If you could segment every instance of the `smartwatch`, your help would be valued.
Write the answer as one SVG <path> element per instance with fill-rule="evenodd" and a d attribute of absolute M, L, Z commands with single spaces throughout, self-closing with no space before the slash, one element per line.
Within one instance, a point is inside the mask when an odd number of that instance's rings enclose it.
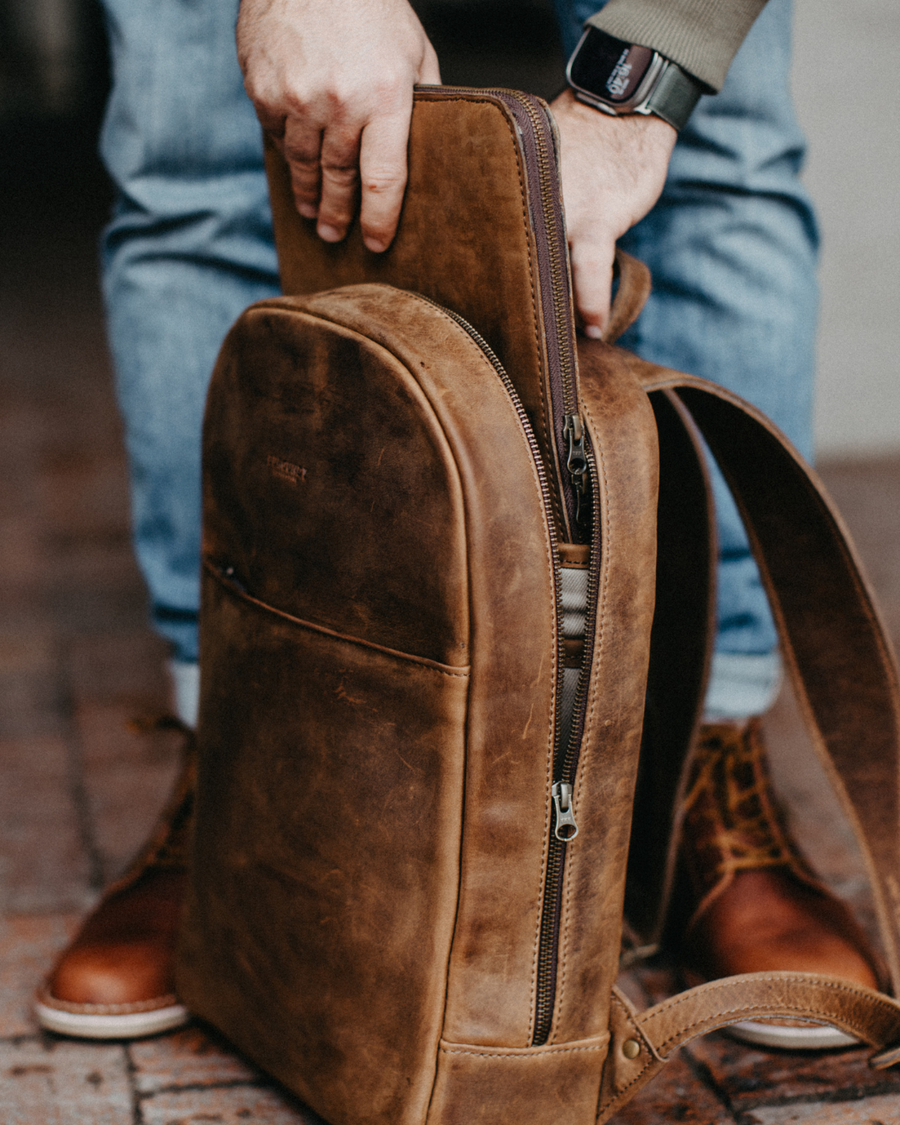
<path fill-rule="evenodd" d="M 610 115 L 655 114 L 679 130 L 685 125 L 699 98 L 708 88 L 672 61 L 650 48 L 624 42 L 589 24 L 569 61 L 566 73 L 568 83 L 579 100 Z"/>

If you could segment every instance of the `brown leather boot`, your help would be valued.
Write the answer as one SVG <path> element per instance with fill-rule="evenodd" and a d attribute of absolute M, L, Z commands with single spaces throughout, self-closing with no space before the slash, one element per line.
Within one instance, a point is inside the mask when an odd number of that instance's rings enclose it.
<path fill-rule="evenodd" d="M 845 906 L 813 874 L 787 830 L 772 791 L 758 718 L 743 724 L 712 724 L 702 727 L 685 803 L 681 852 L 697 905 L 685 934 L 682 951 L 685 976 L 691 984 L 735 974 L 776 970 L 827 973 L 873 988 L 878 987 L 877 961 L 860 927 Z M 728 1029 L 738 1038 L 762 1045 L 806 1049 L 851 1045 L 857 1041 L 831 1027 L 798 1022 L 744 1021 Z"/>
<path fill-rule="evenodd" d="M 69 946 L 64 951 L 37 996 L 35 1009 L 39 1024 L 52 1031 L 76 1037 L 103 1039 L 127 1039 L 151 1035 L 180 1026 L 190 1015 L 174 994 L 173 969 L 186 873 L 196 769 L 192 732 L 174 720 L 164 720 L 162 725 L 176 726 L 184 732 L 186 741 L 184 765 L 171 796 L 151 836 L 123 876 L 110 887 Z"/>

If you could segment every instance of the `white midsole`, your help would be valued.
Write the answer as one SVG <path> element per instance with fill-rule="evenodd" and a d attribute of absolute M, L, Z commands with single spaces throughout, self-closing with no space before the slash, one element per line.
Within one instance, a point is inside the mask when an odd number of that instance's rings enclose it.
<path fill-rule="evenodd" d="M 51 1007 L 40 1002 L 35 1002 L 35 1011 L 39 1022 L 44 1028 L 62 1034 L 81 1038 L 104 1039 L 128 1039 L 153 1035 L 183 1025 L 189 1018 L 189 1013 L 183 1005 L 177 1004 L 147 1011 L 119 1014 L 99 1014 L 77 1013 Z"/>
<path fill-rule="evenodd" d="M 740 1021 L 728 1026 L 725 1030 L 735 1038 L 753 1044 L 791 1050 L 812 1050 L 856 1046 L 860 1041 L 855 1037 L 832 1026 L 812 1024 L 801 1026 L 788 1026 L 758 1021 Z"/>

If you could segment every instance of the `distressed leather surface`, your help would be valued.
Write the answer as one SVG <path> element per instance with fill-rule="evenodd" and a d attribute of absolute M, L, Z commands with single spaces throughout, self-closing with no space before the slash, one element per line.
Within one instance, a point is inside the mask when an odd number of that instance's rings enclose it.
<path fill-rule="evenodd" d="M 900 868 L 900 786 L 896 781 L 900 764 L 900 694 L 896 661 L 848 533 L 815 474 L 765 417 L 735 396 L 695 379 L 648 365 L 641 370 L 648 391 L 675 389 L 702 431 L 738 499 L 781 635 L 782 651 L 819 757 L 854 827 L 869 870 L 883 947 L 895 993 L 900 981 L 900 888 L 897 881 Z M 895 784 L 885 785 L 885 766 Z"/>
<path fill-rule="evenodd" d="M 581 834 L 568 848 L 556 1009 L 549 1044 L 531 1048 L 537 937 L 549 829 L 555 666 L 551 532 L 532 456 L 509 396 L 479 348 L 447 315 L 421 298 L 385 286 L 359 286 L 309 298 L 265 302 L 249 312 L 230 339 L 215 375 L 208 414 L 201 760 L 194 876 L 178 983 L 186 1002 L 336 1125 L 365 1123 L 558 1120 L 561 1097 L 569 1120 L 604 1119 L 656 1072 L 677 1043 L 734 1019 L 781 1013 L 826 1018 L 883 1048 L 900 1036 L 900 1009 L 889 998 L 827 980 L 784 974 L 716 982 L 638 1015 L 612 990 L 653 604 L 656 423 L 673 453 L 686 400 L 740 488 L 823 741 L 880 861 L 896 846 L 877 835 L 894 811 L 891 793 L 867 811 L 873 755 L 896 753 L 894 672 L 860 579 L 827 503 L 771 429 L 723 393 L 605 347 L 601 362 L 585 364 L 583 410 L 598 465 L 602 542 L 600 601 L 588 717 L 575 797 Z M 297 565 L 330 574 L 349 601 L 345 619 L 295 586 Z M 840 603 L 828 618 L 846 652 L 820 657 L 809 651 L 824 592 Z M 849 670 L 846 650 L 861 664 L 838 688 L 863 696 L 853 707 L 828 702 L 827 677 Z M 293 561 L 289 545 L 329 507 L 329 533 L 304 540 L 313 561 Z M 851 755 L 847 741 L 862 717 L 883 724 L 880 736 Z M 246 391 L 235 386 L 235 355 L 253 367 Z M 705 651 L 695 642 L 687 663 L 696 687 Z M 305 381 L 325 391 L 322 408 L 297 389 Z M 637 380 L 664 397 L 654 416 Z M 402 592 L 412 619 L 396 621 L 392 607 Z M 396 473 L 405 502 L 385 507 Z M 639 1042 L 634 1060 L 621 1050 L 625 1037 Z M 696 604 L 705 606 L 706 584 L 694 584 Z M 785 497 L 790 523 L 771 512 Z M 334 422 L 347 431 L 334 455 Z M 319 482 L 314 502 L 295 497 Z"/>
<path fill-rule="evenodd" d="M 328 244 L 316 237 L 313 222 L 300 218 L 293 203 L 286 164 L 271 144 L 266 153 L 276 242 L 283 292 L 300 295 L 363 282 L 385 283 L 424 294 L 472 322 L 504 364 L 526 407 L 547 464 L 556 463 L 549 410 L 545 348 L 539 315 L 540 297 L 535 241 L 525 208 L 525 181 L 521 145 L 511 113 L 498 98 L 485 91 L 450 92 L 436 89 L 417 91 L 410 130 L 408 181 L 398 233 L 389 250 L 378 255 L 366 250 L 357 224 L 342 243 Z M 448 174 L 447 154 L 452 154 L 454 174 Z"/>
<path fill-rule="evenodd" d="M 652 397 L 659 418 L 667 411 L 685 427 L 688 439 L 699 428 L 727 478 L 741 510 L 779 628 L 783 654 L 818 755 L 856 831 L 870 874 L 883 946 L 895 992 L 899 976 L 897 948 L 900 943 L 900 887 L 898 883 L 900 784 L 884 785 L 886 764 L 896 779 L 900 765 L 900 694 L 896 660 L 845 526 L 816 475 L 767 418 L 737 396 L 707 381 L 642 361 L 634 355 L 602 343 L 585 341 L 580 348 L 581 365 L 615 363 L 630 371 Z M 647 919 L 658 916 L 661 901 L 650 893 L 645 901 Z M 673 800 L 684 780 L 684 762 L 680 784 L 666 789 Z"/>
<path fill-rule="evenodd" d="M 829 504 L 764 422 L 750 420 L 728 395 L 599 343 L 582 348 L 584 416 L 601 468 L 602 587 L 589 711 L 576 795 L 581 834 L 570 846 L 564 890 L 557 1000 L 549 1044 L 532 1048 L 538 930 L 549 834 L 556 659 L 552 572 L 553 539 L 532 458 L 508 395 L 482 353 L 451 319 L 419 297 L 382 286 L 351 286 L 340 291 L 262 303 L 243 317 L 227 342 L 213 380 L 205 441 L 206 507 L 200 790 L 194 875 L 180 969 L 181 996 L 335 1125 L 537 1121 L 604 1119 L 661 1066 L 676 1043 L 730 1019 L 806 1009 L 885 1047 L 898 1037 L 896 1005 L 887 998 L 802 978 L 728 981 L 638 1016 L 613 989 L 654 580 L 667 602 L 653 629 L 650 691 L 674 717 L 648 798 L 667 831 L 705 673 L 709 594 L 708 511 L 687 405 L 739 490 L 789 635 L 788 648 L 829 769 L 844 776 L 846 802 L 868 839 L 889 960 L 895 970 L 897 793 L 876 785 L 872 762 L 897 754 L 897 671 Z M 413 118 L 409 188 L 399 237 L 386 256 L 367 254 L 356 231 L 338 247 L 322 244 L 296 215 L 270 152 L 274 214 L 285 288 L 298 295 L 336 284 L 384 280 L 424 292 L 471 319 L 506 364 L 550 465 L 546 359 L 538 330 L 534 242 L 523 210 L 522 154 L 508 113 L 489 95 L 420 94 Z M 656 483 L 654 426 L 641 386 L 652 393 L 666 474 L 687 473 L 683 491 L 666 486 L 658 568 L 651 531 Z M 451 152 L 478 175 L 448 176 L 429 151 Z M 648 883 L 649 916 L 669 886 L 666 863 Z M 640 304 L 633 276 L 624 289 L 623 324 Z M 686 565 L 678 552 L 687 540 L 703 540 Z M 639 1041 L 635 1060 L 620 1051 L 624 1037 Z M 643 858 L 663 853 L 660 835 Z"/>
<path fill-rule="evenodd" d="M 309 299 L 268 302 L 248 313 L 227 344 L 213 380 L 207 424 L 207 570 L 203 611 L 200 790 L 194 884 L 181 959 L 180 987 L 189 1004 L 332 1121 L 422 1121 L 434 1079 L 439 1035 L 449 1026 L 470 1041 L 518 1046 L 528 1043 L 534 954 L 548 826 L 555 654 L 550 535 L 533 460 L 507 392 L 480 350 L 446 315 L 421 299 L 387 288 L 370 286 Z M 287 545 L 292 530 L 317 559 L 303 563 L 313 572 L 330 565 L 334 583 L 349 583 L 362 554 L 373 578 L 338 630 L 294 584 Z M 395 485 L 389 446 L 397 435 L 418 453 L 401 502 L 369 532 L 364 511 Z M 348 519 L 348 531 L 306 540 L 302 521 L 323 518 L 285 491 L 314 481 L 326 477 L 315 502 Z M 317 386 L 316 362 L 331 371 L 331 402 L 321 410 L 303 410 L 294 384 L 308 378 Z M 288 485 L 259 468 L 277 431 L 279 458 L 308 468 L 304 481 Z M 243 332 L 254 337 L 253 403 L 232 385 Z M 360 367 L 381 386 L 395 410 L 358 410 Z M 407 589 L 409 625 L 394 621 L 384 592 L 396 589 L 398 571 Z M 331 459 L 333 417 L 345 415 L 344 458 Z M 334 340 L 334 353 L 310 351 L 300 336 Z M 277 522 L 274 532 L 253 513 L 256 502 Z M 276 555 L 272 570 L 255 565 L 265 551 Z M 299 359 L 296 369 L 275 359 L 274 350 Z M 445 573 L 438 587 L 429 578 L 436 568 Z M 365 323 L 370 341 L 355 333 Z"/>
<path fill-rule="evenodd" d="M 655 417 L 659 465 L 659 488 L 656 528 L 656 585 L 641 753 L 628 854 L 625 907 L 631 941 L 643 947 L 659 944 L 673 884 L 678 832 L 677 812 L 684 783 L 686 758 L 701 713 L 714 631 L 716 536 L 709 484 L 695 429 L 684 407 L 661 394 L 649 398 Z M 611 383 L 638 385 L 622 350 L 580 338 L 579 359 L 583 392 Z M 631 278 L 629 292 L 646 293 L 645 279 L 626 263 L 622 279 Z"/>
<path fill-rule="evenodd" d="M 443 668 L 323 633 L 236 594 L 207 573 L 204 591 L 204 682 L 200 714 L 201 758 L 193 880 L 182 939 L 178 985 L 188 1007 L 223 1030 L 234 1043 L 333 1122 L 419 1121 L 428 1099 L 444 1000 L 444 973 L 455 913 L 464 759 L 464 720 L 468 678 L 464 669 Z"/>
<path fill-rule="evenodd" d="M 455 468 L 437 422 L 427 413 L 420 417 L 423 394 L 389 355 L 362 344 L 355 333 L 330 324 L 325 328 L 286 301 L 273 301 L 252 308 L 230 334 L 217 367 L 215 392 L 208 400 L 204 454 L 204 556 L 214 564 L 233 569 L 234 577 L 259 599 L 301 619 L 376 644 L 456 666 L 468 665 L 469 612 L 463 503 Z M 381 378 L 381 367 L 394 365 L 396 378 Z M 441 558 L 442 566 L 423 566 L 423 559 Z"/>
<path fill-rule="evenodd" d="M 594 647 L 585 727 L 574 796 L 580 835 L 567 847 L 555 1013 L 549 1043 L 556 1044 L 599 1036 L 607 1030 L 609 996 L 618 965 L 608 952 L 619 947 L 632 801 L 639 757 L 655 587 L 658 460 L 656 424 L 648 400 L 637 383 L 619 366 L 583 368 L 580 383 L 581 406 L 596 463 L 599 495 L 601 557 Z"/>
<path fill-rule="evenodd" d="M 306 301 L 310 310 L 361 328 L 386 347 L 401 353 L 435 406 L 454 452 L 464 497 L 471 625 L 471 685 L 468 699 L 465 822 L 457 919 L 448 977 L 444 1036 L 467 1043 L 527 1045 L 531 1031 L 533 967 L 549 816 L 556 658 L 551 546 L 535 468 L 510 399 L 479 349 L 447 315 L 424 301 L 385 287 L 348 288 Z M 459 366 L 452 368 L 450 341 L 459 349 Z M 426 565 L 444 565 L 439 552 Z"/>
<path fill-rule="evenodd" d="M 597 1122 L 605 1122 L 663 1068 L 673 1051 L 695 1037 L 742 1020 L 782 1015 L 819 1022 L 826 1020 L 871 1046 L 882 1047 L 900 1040 L 900 1003 L 883 994 L 824 975 L 770 972 L 731 977 L 701 985 L 670 998 L 639 1014 L 623 994 L 614 989 L 610 1025 L 611 1036 L 597 1111 Z M 871 1065 L 881 1065 L 877 1055 L 870 1060 Z"/>
<path fill-rule="evenodd" d="M 427 1125 L 496 1125 L 498 1121 L 527 1122 L 531 1125 L 557 1125 L 561 1122 L 592 1122 L 596 1113 L 600 1069 L 607 1050 L 609 1035 L 606 1031 L 598 1038 L 545 1047 L 518 1050 L 442 1044 L 439 1057 L 437 1079 Z"/>

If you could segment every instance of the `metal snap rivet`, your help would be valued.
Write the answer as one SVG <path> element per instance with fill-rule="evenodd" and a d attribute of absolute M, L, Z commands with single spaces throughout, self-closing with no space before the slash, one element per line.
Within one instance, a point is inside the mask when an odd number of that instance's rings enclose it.
<path fill-rule="evenodd" d="M 641 1052 L 641 1045 L 637 1039 L 629 1038 L 622 1043 L 622 1053 L 627 1059 L 632 1060 L 638 1057 Z"/>

